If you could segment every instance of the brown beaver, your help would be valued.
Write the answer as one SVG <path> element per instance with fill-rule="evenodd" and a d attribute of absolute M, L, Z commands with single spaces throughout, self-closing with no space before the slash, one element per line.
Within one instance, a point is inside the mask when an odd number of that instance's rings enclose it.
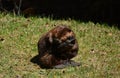
<path fill-rule="evenodd" d="M 63 68 L 67 66 L 79 66 L 80 64 L 75 62 L 71 60 L 69 59 L 71 59 L 77 55 L 79 47 L 78 49 L 78 43 L 75 36 L 74 32 L 68 27 L 64 25 L 59 25 L 61 26 L 58 26 L 54 28 L 42 36 L 38 42 L 39 59 L 39 60 L 41 67 L 46 68 Z"/>

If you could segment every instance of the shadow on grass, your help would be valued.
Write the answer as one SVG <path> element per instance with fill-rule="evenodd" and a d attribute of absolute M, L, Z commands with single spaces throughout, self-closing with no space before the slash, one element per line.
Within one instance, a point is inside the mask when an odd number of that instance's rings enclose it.
<path fill-rule="evenodd" d="M 38 60 L 39 60 L 39 55 L 37 55 L 35 56 L 29 61 L 40 66 L 40 64 Z"/>

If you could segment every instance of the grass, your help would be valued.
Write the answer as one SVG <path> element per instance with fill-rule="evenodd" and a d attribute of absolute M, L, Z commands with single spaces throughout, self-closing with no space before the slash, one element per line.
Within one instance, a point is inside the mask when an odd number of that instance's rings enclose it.
<path fill-rule="evenodd" d="M 21 16 L 15 16 L 8 14 L 0 14 L 0 78 L 119 78 L 120 76 L 120 30 L 114 27 L 109 27 L 108 25 L 104 24 L 98 24 L 100 23 L 95 24 L 92 22 L 88 22 L 86 23 L 78 21 L 67 19 L 69 20 L 54 20 L 50 18 L 37 18 L 35 17 L 25 18 Z M 75 33 L 77 37 L 79 44 L 79 52 L 77 56 L 78 57 L 72 58 L 76 61 L 81 63 L 82 65 L 79 67 L 69 67 L 62 69 L 42 69 L 37 65 L 29 61 L 38 54 L 37 49 L 37 42 L 42 34 L 53 28 L 56 24 L 57 25 L 61 24 L 69 25 L 70 27 Z"/>

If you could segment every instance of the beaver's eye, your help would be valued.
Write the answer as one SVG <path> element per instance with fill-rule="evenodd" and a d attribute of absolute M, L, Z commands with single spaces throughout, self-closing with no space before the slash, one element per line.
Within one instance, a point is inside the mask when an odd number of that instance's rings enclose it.
<path fill-rule="evenodd" d="M 67 38 L 67 42 L 73 44 L 75 44 L 75 38 L 72 36 L 71 36 Z"/>
<path fill-rule="evenodd" d="M 75 37 L 71 36 L 66 39 L 70 40 L 73 40 L 74 38 Z"/>

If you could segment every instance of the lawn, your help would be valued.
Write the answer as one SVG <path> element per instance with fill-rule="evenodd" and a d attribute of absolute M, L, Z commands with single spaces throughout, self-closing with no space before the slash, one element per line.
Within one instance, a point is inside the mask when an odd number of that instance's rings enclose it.
<path fill-rule="evenodd" d="M 87 22 L 77 21 L 72 19 L 64 20 L 53 20 L 52 18 L 42 17 L 44 18 L 38 17 L 33 17 L 25 18 L 22 16 L 17 16 L 9 14 L 4 14 L 0 13 L 0 78 L 120 78 L 120 30 L 114 27 L 115 26 L 110 27 L 109 25 L 105 24 L 101 24 L 97 23 L 95 24 L 92 22 Z M 31 63 L 31 59 L 35 57 L 38 53 L 37 47 L 37 43 L 41 35 L 45 33 L 54 27 L 60 24 L 64 24 L 70 26 L 71 29 L 75 32 L 79 45 L 79 51 L 78 55 L 74 58 L 72 59 L 74 60 L 81 63 L 81 66 L 77 67 L 69 67 L 62 69 L 42 69 L 36 64 L 32 62 Z"/>

